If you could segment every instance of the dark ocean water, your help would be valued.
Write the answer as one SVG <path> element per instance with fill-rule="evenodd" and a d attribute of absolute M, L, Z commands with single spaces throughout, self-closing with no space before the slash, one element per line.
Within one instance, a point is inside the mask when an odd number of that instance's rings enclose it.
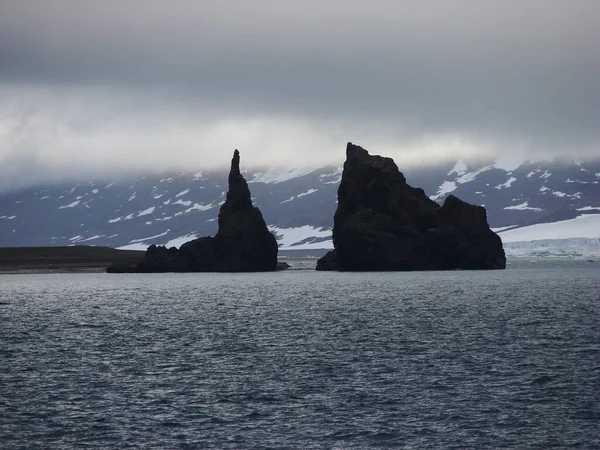
<path fill-rule="evenodd" d="M 103 275 L 28 275 L 0 276 L 0 448 L 381 448 L 600 448 L 600 271 L 597 263 L 568 265 L 528 265 L 504 271 L 484 272 L 372 273 L 347 274 L 300 271 L 267 274 Z"/>

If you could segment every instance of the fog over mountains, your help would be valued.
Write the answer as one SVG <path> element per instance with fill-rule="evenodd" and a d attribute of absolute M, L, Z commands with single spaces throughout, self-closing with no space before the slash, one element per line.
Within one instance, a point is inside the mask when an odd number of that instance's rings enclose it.
<path fill-rule="evenodd" d="M 121 248 L 143 249 L 152 244 L 179 245 L 198 236 L 213 235 L 217 229 L 216 218 L 227 189 L 227 172 L 220 171 L 137 176 L 119 180 L 92 180 L 82 183 L 38 186 L 0 195 L 0 246 L 99 245 Z M 499 163 L 468 165 L 461 161 L 431 167 L 403 171 L 409 184 L 423 188 L 430 197 L 440 203 L 451 193 L 466 201 L 487 207 L 489 224 L 500 233 L 509 254 L 545 253 L 544 248 L 553 247 L 549 252 L 584 254 L 600 252 L 600 160 L 590 162 L 577 161 L 572 163 L 542 162 L 515 164 Z M 332 248 L 331 231 L 342 167 L 326 166 L 316 169 L 297 169 L 250 171 L 244 173 L 251 190 L 254 204 L 260 208 L 267 223 L 277 238 L 281 251 L 302 250 L 304 254 L 321 254 L 320 249 Z"/>
<path fill-rule="evenodd" d="M 596 0 L 525 0 L 518 3 L 453 0 L 430 2 L 375 0 L 368 3 L 333 0 L 308 0 L 290 3 L 273 0 L 202 2 L 187 0 L 77 0 L 1 0 L 0 21 L 0 191 L 79 176 L 90 179 L 128 170 L 149 173 L 183 166 L 205 171 L 225 161 L 233 148 L 240 148 L 247 163 L 296 167 L 307 161 L 321 166 L 339 161 L 343 142 L 353 141 L 404 164 L 454 159 L 493 158 L 509 154 L 525 159 L 596 158 L 600 147 L 600 104 L 598 43 L 600 39 L 600 3 Z"/>

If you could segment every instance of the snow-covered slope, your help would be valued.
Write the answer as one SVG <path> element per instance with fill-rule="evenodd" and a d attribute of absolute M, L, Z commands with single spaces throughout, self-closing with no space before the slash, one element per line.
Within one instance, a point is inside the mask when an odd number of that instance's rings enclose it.
<path fill-rule="evenodd" d="M 73 244 L 104 245 L 121 248 L 142 249 L 153 243 L 177 246 L 195 237 L 214 234 L 217 229 L 216 219 L 227 189 L 227 171 L 208 173 L 178 173 L 159 176 L 146 176 L 124 180 L 90 181 L 73 185 L 41 186 L 0 196 L 0 246 L 37 245 L 69 245 Z M 302 170 L 246 172 L 255 205 L 260 208 L 266 221 L 279 238 L 283 247 L 297 246 L 308 249 L 320 246 L 318 242 L 327 241 L 318 248 L 331 246 L 331 229 L 341 171 L 339 167 L 324 167 L 318 170 Z"/>
<path fill-rule="evenodd" d="M 552 222 L 575 218 L 588 208 L 597 207 L 600 203 L 600 162 L 574 162 L 570 164 L 550 163 L 537 163 L 507 164 L 495 163 L 471 167 L 459 161 L 444 177 L 431 198 L 439 202 L 451 193 L 471 203 L 483 205 L 488 209 L 488 220 L 494 227 L 521 226 L 541 222 Z"/>
<path fill-rule="evenodd" d="M 549 223 L 541 223 L 513 229 L 499 233 L 503 241 L 506 253 L 512 256 L 547 255 L 600 256 L 600 214 L 583 214 L 575 218 Z"/>
<path fill-rule="evenodd" d="M 508 230 L 499 233 L 504 243 L 526 241 L 556 239 L 589 238 L 600 239 L 600 214 L 583 214 L 572 219 L 548 223 L 539 223 L 532 225 Z"/>
<path fill-rule="evenodd" d="M 78 184 L 41 186 L 0 195 L 0 246 L 59 245 L 83 244 L 142 249 L 153 243 L 177 246 L 195 237 L 214 234 L 217 228 L 216 219 L 227 187 L 227 172 L 175 173 L 135 177 L 125 180 L 90 180 Z M 441 203 L 451 193 L 467 201 L 486 206 L 489 223 L 499 232 L 509 253 L 514 249 L 534 248 L 537 244 L 525 244 L 533 241 L 563 239 L 578 239 L 578 245 L 594 246 L 592 240 L 598 238 L 600 211 L 600 162 L 574 162 L 569 164 L 496 162 L 487 164 L 471 165 L 459 162 L 424 169 L 402 170 L 411 185 L 422 187 L 432 198 Z M 246 172 L 254 202 L 261 210 L 269 227 L 277 236 L 281 249 L 309 251 L 332 248 L 331 230 L 336 204 L 337 188 L 341 178 L 341 167 L 324 167 L 316 169 L 297 169 L 250 171 Z"/>

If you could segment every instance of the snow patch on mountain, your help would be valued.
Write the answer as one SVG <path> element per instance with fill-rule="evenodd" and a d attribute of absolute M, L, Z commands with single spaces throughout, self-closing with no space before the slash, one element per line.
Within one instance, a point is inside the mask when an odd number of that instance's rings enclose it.
<path fill-rule="evenodd" d="M 505 183 L 495 186 L 495 190 L 496 189 L 510 188 L 511 186 L 517 179 L 513 177 L 510 177 Z"/>
<path fill-rule="evenodd" d="M 320 181 L 329 178 L 333 178 L 335 179 L 329 181 L 325 181 L 324 184 L 337 184 L 341 182 L 342 175 L 343 171 L 343 167 L 340 166 L 330 173 L 321 174 L 319 177 Z"/>
<path fill-rule="evenodd" d="M 455 180 L 458 184 L 463 184 L 471 182 L 475 180 L 477 176 L 493 168 L 495 166 L 491 165 L 486 166 L 480 168 L 480 169 L 470 172 L 465 173 Z"/>
<path fill-rule="evenodd" d="M 170 240 L 164 244 L 167 248 L 176 247 L 176 248 L 180 248 L 183 244 L 187 242 L 198 238 L 198 234 L 186 234 L 186 235 L 175 238 Z"/>
<path fill-rule="evenodd" d="M 59 207 L 59 209 L 72 208 L 78 206 L 80 204 L 80 200 L 75 200 L 75 201 L 67 205 L 63 205 Z"/>
<path fill-rule="evenodd" d="M 446 181 L 440 185 L 436 194 L 431 196 L 430 195 L 430 199 L 435 201 L 436 200 L 443 196 L 456 190 L 457 186 L 455 182 L 447 181 Z"/>
<path fill-rule="evenodd" d="M 108 220 L 108 223 L 114 223 L 118 222 L 122 220 L 129 220 L 133 219 L 133 214 L 129 214 L 129 215 L 122 217 L 124 216 L 113 218 Z"/>
<path fill-rule="evenodd" d="M 83 239 L 81 239 L 77 241 L 78 243 L 91 241 L 94 240 L 99 239 L 104 237 L 104 235 L 96 235 Z"/>
<path fill-rule="evenodd" d="M 573 180 L 569 178 L 566 181 L 565 179 L 565 183 L 570 183 L 587 184 L 598 184 L 598 181 L 583 181 L 578 179 L 574 180 Z"/>
<path fill-rule="evenodd" d="M 304 196 L 312 194 L 318 191 L 318 189 L 312 189 L 312 188 L 302 193 L 297 195 L 296 197 L 299 198 L 304 197 Z"/>
<path fill-rule="evenodd" d="M 271 169 L 261 173 L 256 173 L 251 180 L 248 181 L 248 183 L 262 183 L 269 184 L 267 183 L 275 184 L 280 183 L 312 173 L 316 169 L 295 169 L 291 170 L 287 169 Z"/>
<path fill-rule="evenodd" d="M 298 227 L 287 228 L 272 226 L 268 226 L 269 230 L 274 234 L 281 250 L 301 250 L 324 249 L 333 249 L 333 243 L 331 238 L 332 230 L 325 228 L 318 228 L 308 225 Z"/>
<path fill-rule="evenodd" d="M 137 216 L 139 217 L 152 214 L 154 212 L 155 208 L 156 207 L 151 207 L 139 212 Z"/>
<path fill-rule="evenodd" d="M 308 190 L 295 196 L 291 196 L 291 197 L 279 203 L 282 204 L 287 203 L 292 201 L 298 198 L 302 198 L 303 197 L 317 192 L 319 190 L 317 189 L 312 189 L 312 188 Z"/>
<path fill-rule="evenodd" d="M 552 192 L 554 196 L 561 198 L 567 197 L 568 198 L 573 198 L 580 199 L 581 197 L 581 192 L 578 192 L 570 195 L 566 193 L 559 191 L 554 191 Z"/>
<path fill-rule="evenodd" d="M 469 172 L 467 166 L 461 161 L 459 161 L 450 172 L 448 172 L 447 176 L 458 175 L 454 180 L 446 180 L 439 186 L 435 195 L 431 195 L 429 199 L 437 200 L 454 191 L 458 188 L 458 185 L 469 183 L 474 181 L 479 175 L 496 167 L 494 164 L 484 166 L 476 170 Z M 513 180 L 509 179 L 506 183 L 505 187 L 509 187 L 517 179 Z"/>
<path fill-rule="evenodd" d="M 509 206 L 502 208 L 505 210 L 524 210 L 539 211 L 543 211 L 543 209 L 541 208 L 531 207 L 528 205 L 528 201 L 526 201 L 522 203 L 517 205 Z"/>
<path fill-rule="evenodd" d="M 194 205 L 189 208 L 188 208 L 183 212 L 186 214 L 192 211 L 196 210 L 201 211 L 205 211 L 215 207 L 212 203 L 207 205 L 202 204 L 194 203 Z"/>
<path fill-rule="evenodd" d="M 466 164 L 461 160 L 459 160 L 455 165 L 447 174 L 449 176 L 455 174 L 458 176 L 460 176 L 466 173 L 468 169 Z"/>

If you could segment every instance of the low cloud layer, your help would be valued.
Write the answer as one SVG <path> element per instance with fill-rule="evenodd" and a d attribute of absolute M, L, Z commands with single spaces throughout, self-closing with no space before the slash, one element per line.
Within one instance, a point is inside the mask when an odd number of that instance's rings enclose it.
<path fill-rule="evenodd" d="M 598 44 L 600 40 L 600 2 L 535 0 L 515 2 L 446 1 L 412 2 L 373 1 L 358 7 L 339 0 L 308 1 L 297 4 L 272 0 L 215 2 L 131 0 L 125 2 L 0 0 L 0 189 L 51 179 L 178 167 L 207 168 L 227 164 L 233 148 L 239 148 L 247 165 L 314 165 L 343 160 L 345 142 L 354 140 L 377 153 L 390 154 L 403 164 L 426 164 L 438 159 L 513 154 L 523 158 L 600 156 L 600 104 Z"/>

